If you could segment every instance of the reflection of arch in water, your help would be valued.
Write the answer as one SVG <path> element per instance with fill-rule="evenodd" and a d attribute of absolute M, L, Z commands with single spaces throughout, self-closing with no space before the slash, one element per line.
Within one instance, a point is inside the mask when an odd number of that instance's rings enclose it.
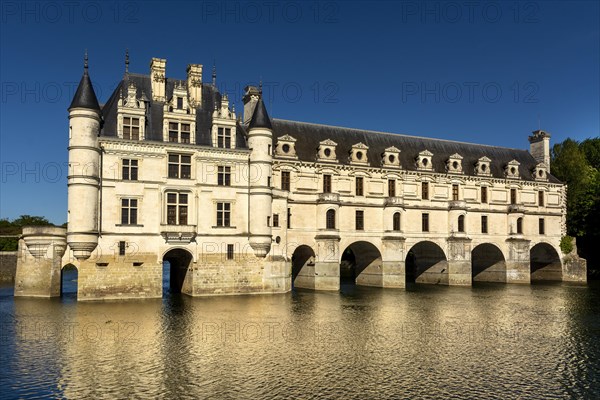
<path fill-rule="evenodd" d="M 495 245 L 488 243 L 478 244 L 472 251 L 471 256 L 472 278 L 474 282 L 507 282 L 507 274 L 505 258 L 501 250 Z"/>
<path fill-rule="evenodd" d="M 299 245 L 294 251 L 292 255 L 292 287 L 296 286 L 299 287 L 309 287 L 314 286 L 314 276 L 315 254 L 314 250 L 310 246 L 304 245 Z"/>
<path fill-rule="evenodd" d="M 550 244 L 541 242 L 533 246 L 530 252 L 530 261 L 531 281 L 562 281 L 562 264 L 558 252 Z"/>
<path fill-rule="evenodd" d="M 377 285 L 381 285 L 382 263 L 382 257 L 378 248 L 370 242 L 362 241 L 358 241 L 349 245 L 342 253 L 340 263 L 340 283 L 354 283 L 358 285 L 364 285 L 368 286 Z"/>
<path fill-rule="evenodd" d="M 406 281 L 410 282 L 434 284 L 448 284 L 448 263 L 444 252 L 440 246 L 433 242 L 427 241 L 423 241 L 414 245 L 407 254 L 405 265 L 406 267 Z"/>
<path fill-rule="evenodd" d="M 60 295 L 63 296 L 63 295 L 71 297 L 72 296 L 76 297 L 78 292 L 78 271 L 77 267 L 73 264 L 70 263 L 65 265 L 61 268 L 60 279 Z"/>
<path fill-rule="evenodd" d="M 190 267 L 193 260 L 192 254 L 187 250 L 179 248 L 174 248 L 165 253 L 163 257 L 163 274 L 166 272 L 165 263 L 169 263 L 168 288 L 166 288 L 166 276 L 163 275 L 163 292 L 168 291 L 173 294 L 185 292 L 192 293 L 191 283 L 191 279 L 188 278 L 188 285 L 186 285 L 186 279 L 189 267 Z"/>

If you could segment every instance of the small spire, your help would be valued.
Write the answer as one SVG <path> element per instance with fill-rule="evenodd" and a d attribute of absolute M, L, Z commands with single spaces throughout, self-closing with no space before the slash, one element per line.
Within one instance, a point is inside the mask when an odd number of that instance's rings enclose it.
<path fill-rule="evenodd" d="M 212 78 L 212 82 L 213 86 L 216 86 L 216 63 L 217 62 L 213 61 Z"/>
<path fill-rule="evenodd" d="M 259 80 L 259 94 L 262 98 L 262 88 L 263 84 L 262 81 L 262 77 L 260 77 Z"/>
<path fill-rule="evenodd" d="M 87 74 L 88 66 L 88 56 L 87 49 L 85 49 L 84 58 L 84 69 Z"/>
<path fill-rule="evenodd" d="M 129 66 L 129 53 L 128 49 L 126 49 L 125 58 L 125 73 L 128 74 Z"/>

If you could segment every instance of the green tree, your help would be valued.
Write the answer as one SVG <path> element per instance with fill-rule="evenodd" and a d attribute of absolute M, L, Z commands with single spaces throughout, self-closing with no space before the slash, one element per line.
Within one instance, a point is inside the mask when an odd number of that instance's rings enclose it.
<path fill-rule="evenodd" d="M 580 146 L 588 161 L 590 165 L 598 171 L 600 171 L 600 136 L 595 138 L 589 138 L 583 141 Z"/>

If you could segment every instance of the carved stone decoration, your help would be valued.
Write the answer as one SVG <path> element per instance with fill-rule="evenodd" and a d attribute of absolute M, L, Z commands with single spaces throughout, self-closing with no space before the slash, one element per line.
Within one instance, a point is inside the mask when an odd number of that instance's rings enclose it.
<path fill-rule="evenodd" d="M 451 155 L 447 161 L 446 164 L 446 170 L 448 173 L 461 174 L 463 173 L 462 164 L 463 157 L 460 154 L 456 153 L 452 155 Z"/>
<path fill-rule="evenodd" d="M 329 139 L 323 140 L 325 141 L 320 142 L 317 151 L 317 160 L 319 161 L 338 162 L 336 154 L 336 149 L 337 143 Z"/>
<path fill-rule="evenodd" d="M 297 140 L 293 137 L 289 135 L 284 135 L 277 138 L 277 141 L 275 149 L 275 154 L 277 157 L 281 157 L 297 159 L 297 157 L 295 145 Z"/>
<path fill-rule="evenodd" d="M 491 159 L 485 156 L 481 157 L 481 159 L 480 157 L 475 165 L 475 174 L 479 176 L 491 176 L 491 169 L 490 167 Z"/>
<path fill-rule="evenodd" d="M 354 145 L 353 145 L 349 153 L 349 159 L 350 163 L 355 164 L 360 164 L 364 165 L 368 164 L 368 160 L 367 153 L 369 147 L 360 142 Z"/>
<path fill-rule="evenodd" d="M 386 167 L 390 167 L 401 168 L 400 159 L 400 152 L 402 151 L 394 146 L 386 148 L 382 156 L 382 165 Z"/>
<path fill-rule="evenodd" d="M 548 179 L 548 170 L 546 164 L 542 163 L 538 163 L 534 168 L 532 171 L 532 175 L 535 181 L 547 181 Z"/>
<path fill-rule="evenodd" d="M 427 150 L 420 151 L 416 159 L 416 166 L 418 170 L 432 171 L 433 170 L 433 166 L 432 161 L 433 153 Z"/>
<path fill-rule="evenodd" d="M 520 163 L 519 162 L 515 160 L 510 160 L 505 167 L 505 177 L 511 179 L 520 179 L 520 175 L 519 170 Z"/>

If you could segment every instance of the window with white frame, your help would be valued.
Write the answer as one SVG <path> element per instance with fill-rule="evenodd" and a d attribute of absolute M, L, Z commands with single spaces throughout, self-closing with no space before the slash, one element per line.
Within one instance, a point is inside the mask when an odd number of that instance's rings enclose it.
<path fill-rule="evenodd" d="M 122 180 L 126 180 L 137 181 L 138 179 L 138 160 L 134 159 L 123 159 L 122 164 Z"/>
<path fill-rule="evenodd" d="M 168 127 L 169 125 L 169 142 L 180 143 L 190 143 L 191 134 L 190 129 L 190 124 L 181 122 L 169 122 Z"/>
<path fill-rule="evenodd" d="M 168 178 L 187 179 L 191 179 L 191 156 L 183 154 L 168 154 Z"/>
<path fill-rule="evenodd" d="M 188 197 L 189 197 L 187 193 L 171 192 L 166 192 L 167 204 L 167 225 L 188 225 Z"/>
<path fill-rule="evenodd" d="M 123 139 L 132 140 L 140 140 L 140 118 L 130 117 L 123 117 Z"/>
<path fill-rule="evenodd" d="M 219 186 L 230 186 L 231 184 L 231 167 L 229 166 L 218 166 L 218 171 L 217 182 Z"/>
<path fill-rule="evenodd" d="M 126 225 L 136 225 L 137 223 L 138 199 L 124 198 L 121 201 L 121 224 Z"/>
<path fill-rule="evenodd" d="M 217 147 L 222 148 L 231 148 L 231 128 L 218 127 L 217 132 Z"/>
<path fill-rule="evenodd" d="M 217 202 L 217 220 L 216 227 L 231 227 L 231 203 L 225 202 Z"/>

